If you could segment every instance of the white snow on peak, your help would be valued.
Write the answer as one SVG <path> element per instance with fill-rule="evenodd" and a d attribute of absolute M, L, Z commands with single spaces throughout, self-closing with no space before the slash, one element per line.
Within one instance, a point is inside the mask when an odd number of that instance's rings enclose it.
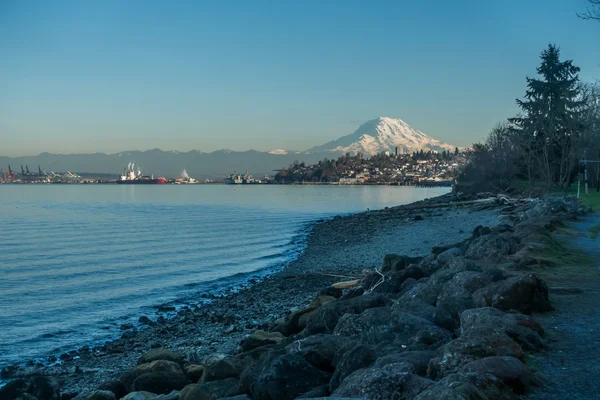
<path fill-rule="evenodd" d="M 286 155 L 289 153 L 285 150 L 281 149 L 274 149 L 268 152 L 269 154 L 278 155 Z"/>
<path fill-rule="evenodd" d="M 360 152 L 366 155 L 373 155 L 387 151 L 393 153 L 397 146 L 405 153 L 422 150 L 440 152 L 446 150 L 454 150 L 455 146 L 440 141 L 429 136 L 422 132 L 410 127 L 407 123 L 400 119 L 385 117 L 379 117 L 379 118 L 368 121 L 359 127 L 354 133 L 340 138 L 334 141 L 313 148 L 307 151 L 314 153 L 323 152 L 346 153 L 356 154 Z"/>

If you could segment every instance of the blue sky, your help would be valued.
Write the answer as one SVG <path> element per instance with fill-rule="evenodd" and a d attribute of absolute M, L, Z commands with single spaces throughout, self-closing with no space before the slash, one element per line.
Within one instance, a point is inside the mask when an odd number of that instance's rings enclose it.
<path fill-rule="evenodd" d="M 581 67 L 581 79 L 590 81 L 600 78 L 600 23 L 579 20 L 574 13 L 585 9 L 587 0 L 321 1 L 70 1 L 0 0 L 0 155 L 27 155 L 42 152 L 114 152 L 133 149 L 198 150 L 209 151 L 222 148 L 269 150 L 275 148 L 303 150 L 353 132 L 361 122 L 380 116 L 400 117 L 415 128 L 443 140 L 463 146 L 484 138 L 494 124 L 517 112 L 514 99 L 524 94 L 526 75 L 534 75 L 540 53 L 551 41 L 561 47 L 562 55 Z"/>

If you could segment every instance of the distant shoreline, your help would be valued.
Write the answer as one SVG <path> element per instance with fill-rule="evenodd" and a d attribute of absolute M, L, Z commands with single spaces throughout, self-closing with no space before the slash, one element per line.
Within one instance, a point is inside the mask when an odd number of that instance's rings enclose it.
<path fill-rule="evenodd" d="M 438 182 L 425 182 L 418 184 L 406 184 L 394 182 L 380 183 L 350 183 L 328 182 L 308 182 L 286 183 L 251 183 L 229 184 L 219 181 L 214 181 L 210 182 L 180 183 L 172 182 L 168 182 L 160 184 L 154 184 L 158 186 L 169 185 L 183 186 L 210 185 L 247 186 L 270 186 L 274 185 L 281 186 L 387 186 L 410 187 L 452 187 L 454 183 L 450 181 Z M 0 182 L 0 185 L 71 185 L 116 185 L 117 181 L 107 181 L 105 182 L 18 182 Z M 130 184 L 124 184 L 124 186 L 130 186 Z M 153 185 L 144 185 L 148 187 Z"/>

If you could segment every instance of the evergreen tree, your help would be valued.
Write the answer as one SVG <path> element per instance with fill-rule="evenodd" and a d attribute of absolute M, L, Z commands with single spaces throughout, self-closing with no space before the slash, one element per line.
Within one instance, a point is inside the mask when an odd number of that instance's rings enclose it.
<path fill-rule="evenodd" d="M 573 150 L 580 127 L 579 116 L 582 103 L 579 99 L 578 78 L 579 68 L 573 65 L 572 60 L 560 61 L 560 51 L 558 47 L 551 44 L 541 54 L 541 65 L 536 69 L 541 78 L 527 78 L 527 90 L 523 100 L 517 99 L 517 103 L 522 111 L 520 116 L 509 119 L 516 142 L 521 144 L 521 150 L 526 160 L 528 176 L 531 181 L 536 170 L 549 187 L 555 184 L 561 187 L 568 183 L 575 161 Z"/>

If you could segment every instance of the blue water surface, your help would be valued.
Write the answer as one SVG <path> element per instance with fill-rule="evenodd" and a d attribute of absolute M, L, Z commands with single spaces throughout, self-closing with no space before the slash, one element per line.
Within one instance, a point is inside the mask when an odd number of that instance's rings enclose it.
<path fill-rule="evenodd" d="M 306 227 L 318 218 L 404 204 L 445 193 L 447 188 L 426 188 L 367 186 L 191 185 L 0 185 L 0 366 L 63 351 L 109 339 L 118 333 L 120 324 L 135 321 L 139 315 L 152 313 L 154 305 L 198 294 L 228 277 L 283 265 L 298 253 Z"/>

